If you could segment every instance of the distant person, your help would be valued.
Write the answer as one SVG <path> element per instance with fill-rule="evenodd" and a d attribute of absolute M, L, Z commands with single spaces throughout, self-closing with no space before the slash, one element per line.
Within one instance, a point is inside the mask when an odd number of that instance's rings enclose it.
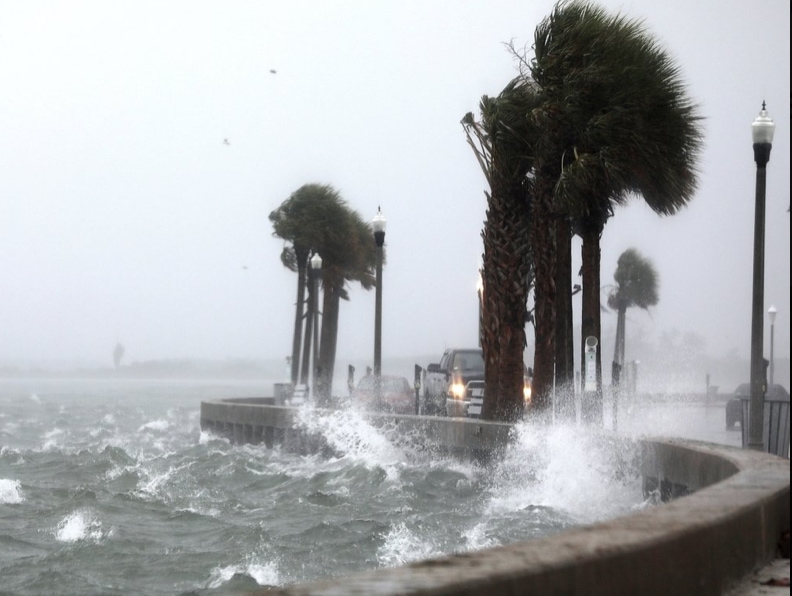
<path fill-rule="evenodd" d="M 120 342 L 117 343 L 113 352 L 113 356 L 114 366 L 115 370 L 119 370 L 125 351 L 124 347 Z"/>

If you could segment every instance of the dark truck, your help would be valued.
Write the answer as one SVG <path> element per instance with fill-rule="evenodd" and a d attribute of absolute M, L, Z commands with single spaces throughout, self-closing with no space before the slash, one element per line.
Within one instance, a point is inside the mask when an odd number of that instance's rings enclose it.
<path fill-rule="evenodd" d="M 422 385 L 423 391 L 423 413 L 456 416 L 467 416 L 471 399 L 477 398 L 479 415 L 483 398 L 484 376 L 484 362 L 482 349 L 446 349 L 438 363 L 428 364 Z"/>
<path fill-rule="evenodd" d="M 484 400 L 484 360 L 481 348 L 469 349 L 446 349 L 439 363 L 428 364 L 422 383 L 422 413 L 459 417 L 479 418 Z M 525 376 L 524 397 L 526 406 L 530 405 L 531 388 L 529 374 L 530 369 L 526 369 Z"/>

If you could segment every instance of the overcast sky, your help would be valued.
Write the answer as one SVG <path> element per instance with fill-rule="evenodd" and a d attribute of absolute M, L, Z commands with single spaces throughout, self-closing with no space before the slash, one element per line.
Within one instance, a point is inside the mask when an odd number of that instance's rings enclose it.
<path fill-rule="evenodd" d="M 496 95 L 517 72 L 504 42 L 530 46 L 536 25 L 552 10 L 552 1 L 345 0 L 228 2 L 172 1 L 0 1 L 0 361 L 81 360 L 109 363 L 115 342 L 125 343 L 128 361 L 163 358 L 283 358 L 290 352 L 296 277 L 279 263 L 282 242 L 272 237 L 268 214 L 304 183 L 330 184 L 368 221 L 380 206 L 388 221 L 383 292 L 383 357 L 441 353 L 444 347 L 477 343 L 476 279 L 481 256 L 486 184 L 458 122 L 485 94 Z M 785 0 L 632 0 L 606 0 L 600 5 L 642 20 L 677 61 L 706 122 L 699 192 L 688 208 L 672 218 L 659 218 L 637 199 L 608 223 L 602 240 L 602 284 L 610 284 L 619 254 L 632 246 L 654 261 L 660 276 L 660 301 L 650 314 L 629 313 L 629 330 L 653 339 L 673 330 L 703 336 L 709 354 L 749 353 L 755 175 L 750 129 L 764 99 L 777 127 L 767 176 L 766 305 L 777 306 L 776 355 L 789 357 L 790 269 L 789 214 L 790 4 Z M 354 288 L 340 312 L 339 360 L 373 354 L 374 293 Z M 616 315 L 604 314 L 603 333 L 612 333 Z"/>

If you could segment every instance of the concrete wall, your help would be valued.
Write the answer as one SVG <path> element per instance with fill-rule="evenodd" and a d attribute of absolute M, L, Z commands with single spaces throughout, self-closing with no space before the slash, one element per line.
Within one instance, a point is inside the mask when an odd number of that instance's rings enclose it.
<path fill-rule="evenodd" d="M 665 596 L 683 594 L 707 596 L 720 594 L 728 587 L 774 557 L 781 532 L 789 532 L 790 490 L 789 461 L 768 454 L 697 442 L 669 439 L 642 440 L 640 464 L 646 490 L 658 490 L 668 502 L 629 516 L 527 542 L 419 562 L 402 567 L 383 569 L 331 580 L 261 592 L 266 594 L 313 595 L 393 594 L 440 595 L 539 595 L 560 594 Z M 314 438 L 302 436 L 290 427 L 294 409 L 245 403 L 205 402 L 201 408 L 201 427 L 244 441 L 289 444 L 297 449 L 323 447 Z M 508 425 L 455 419 L 408 416 L 374 417 L 381 424 L 394 424 L 408 436 L 414 431 L 433 437 L 451 451 L 483 458 L 507 444 Z"/>

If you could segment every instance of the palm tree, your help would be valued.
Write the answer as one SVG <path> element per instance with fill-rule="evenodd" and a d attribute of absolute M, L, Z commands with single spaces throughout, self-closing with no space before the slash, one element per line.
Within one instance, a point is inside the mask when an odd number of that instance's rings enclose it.
<path fill-rule="evenodd" d="M 637 307 L 647 310 L 658 303 L 658 275 L 651 261 L 642 255 L 633 247 L 624 251 L 619 257 L 614 277 L 616 284 L 608 296 L 608 307 L 617 312 L 617 327 L 613 363 L 613 368 L 616 373 L 613 383 L 618 386 L 620 378 L 619 374 L 624 364 L 626 309 L 633 307 Z"/>
<path fill-rule="evenodd" d="M 318 364 L 319 370 L 317 390 L 320 400 L 326 401 L 330 396 L 334 373 L 339 322 L 340 300 L 349 300 L 349 295 L 346 289 L 347 282 L 357 282 L 366 290 L 372 289 L 375 285 L 376 248 L 370 223 L 364 222 L 358 213 L 351 209 L 346 209 L 343 220 L 336 223 L 342 234 L 334 234 L 332 238 L 322 249 L 323 263 L 322 271 L 323 297 L 322 322 Z"/>
<path fill-rule="evenodd" d="M 495 98 L 484 96 L 480 103 L 481 121 L 477 122 L 470 112 L 462 120 L 467 139 L 489 184 L 490 191 L 485 193 L 487 200 L 487 214 L 482 235 L 484 247 L 482 274 L 481 344 L 485 360 L 485 400 L 482 413 L 484 419 L 510 421 L 522 416 L 526 311 L 527 298 L 532 284 L 532 264 L 529 238 L 531 181 L 528 175 L 532 167 L 531 140 L 536 134 L 527 115 L 537 102 L 533 86 L 524 79 L 516 78 Z"/>
<path fill-rule="evenodd" d="M 338 306 L 336 297 L 346 297 L 342 287 L 346 280 L 357 280 L 366 288 L 371 287 L 371 266 L 366 265 L 373 257 L 367 260 L 365 247 L 359 240 L 360 217 L 349 208 L 336 190 L 329 185 L 307 184 L 302 186 L 269 215 L 274 230 L 273 235 L 286 241 L 281 257 L 284 266 L 298 273 L 297 295 L 292 353 L 292 383 L 307 382 L 312 330 L 313 311 L 304 312 L 309 260 L 316 252 L 323 257 L 322 282 L 325 292 L 325 322 L 331 322 L 325 341 L 326 346 L 324 357 L 326 363 L 322 365 L 323 377 L 331 382 L 337 334 Z M 303 342 L 303 318 L 307 323 Z M 302 361 L 300 357 L 301 343 L 304 349 Z M 322 353 L 318 361 L 323 362 Z M 324 383 L 328 390 L 331 385 Z M 308 287 L 310 293 L 314 288 Z"/>
<path fill-rule="evenodd" d="M 588 2 L 567 1 L 557 4 L 552 13 L 537 26 L 530 72 L 540 91 L 541 105 L 532 113 L 544 135 L 536 142 L 537 168 L 534 202 L 545 208 L 534 216 L 538 218 L 553 213 L 564 213 L 574 220 L 577 232 L 582 238 L 582 282 L 583 288 L 582 337 L 600 337 L 600 240 L 605 224 L 616 205 L 625 205 L 631 196 L 641 196 L 654 211 L 663 215 L 674 214 L 692 198 L 696 187 L 696 170 L 702 135 L 696 108 L 688 98 L 677 66 L 639 22 L 609 14 Z M 601 355 L 597 351 L 597 395 L 584 410 L 585 419 L 601 422 Z M 540 293 L 555 282 L 553 278 L 541 276 L 538 266 L 536 273 L 537 315 Z M 554 163 L 561 169 L 558 176 L 551 170 Z M 551 188 L 551 199 L 541 196 Z M 569 277 L 571 272 L 558 272 Z"/>

